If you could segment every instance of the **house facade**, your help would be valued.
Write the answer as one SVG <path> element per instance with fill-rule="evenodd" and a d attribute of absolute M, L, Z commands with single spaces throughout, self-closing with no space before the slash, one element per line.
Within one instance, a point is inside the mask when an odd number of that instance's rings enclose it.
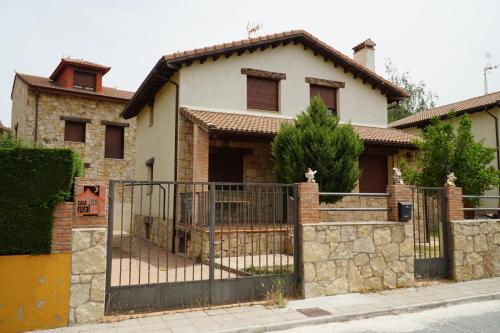
<path fill-rule="evenodd" d="M 342 123 L 351 123 L 365 143 L 365 151 L 359 160 L 363 175 L 359 182 L 359 192 L 385 192 L 385 186 L 391 182 L 392 170 L 398 159 L 412 153 L 415 136 L 400 130 L 387 128 L 387 104 L 407 97 L 408 93 L 379 76 L 374 69 L 374 42 L 368 40 L 356 46 L 353 58 L 346 56 L 304 31 L 299 30 L 265 36 L 167 55 L 160 58 L 121 115 L 126 119 L 137 118 L 137 149 L 135 179 L 147 180 L 209 181 L 232 182 L 274 182 L 270 143 L 283 122 L 292 122 L 295 116 L 306 109 L 312 96 L 320 95 L 331 113 L 337 115 Z"/>
<path fill-rule="evenodd" d="M 45 77 L 16 73 L 13 84 L 11 96 L 12 104 L 12 136 L 26 142 L 53 148 L 58 147 L 66 147 L 74 150 L 83 158 L 85 177 L 103 177 L 113 179 L 128 179 L 133 176 L 135 152 L 135 118 L 125 121 L 119 115 L 132 96 L 132 92 L 102 86 L 103 77 L 111 68 L 87 61 L 64 58 L 49 77 Z"/>
<path fill-rule="evenodd" d="M 441 106 L 418 113 L 391 123 L 389 127 L 403 130 L 409 133 L 419 135 L 424 128 L 429 124 L 433 117 L 437 117 L 445 122 L 449 122 L 455 126 L 459 125 L 460 116 L 466 113 L 469 114 L 472 124 L 472 132 L 476 140 L 483 140 L 485 146 L 496 149 L 495 159 L 491 163 L 495 168 L 500 169 L 500 158 L 499 143 L 500 131 L 499 127 L 500 111 L 500 91 L 453 103 Z M 484 205 L 492 207 L 497 207 L 500 201 L 496 200 L 485 200 Z M 500 188 L 494 188 L 486 192 L 486 195 L 500 195 Z"/>

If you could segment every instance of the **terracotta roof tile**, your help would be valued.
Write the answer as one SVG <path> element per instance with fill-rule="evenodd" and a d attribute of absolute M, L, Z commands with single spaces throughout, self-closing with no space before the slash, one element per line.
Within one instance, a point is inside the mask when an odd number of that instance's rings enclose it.
<path fill-rule="evenodd" d="M 317 38 L 311 34 L 303 30 L 293 30 L 284 32 L 271 34 L 242 40 L 208 46 L 203 48 L 198 48 L 191 50 L 164 55 L 164 59 L 168 61 L 177 61 L 182 60 L 183 57 L 208 55 L 212 51 L 228 48 L 241 45 L 246 45 L 260 43 L 264 42 L 271 43 L 276 40 L 297 35 L 297 36 L 301 35 L 313 41 L 347 63 L 355 66 L 375 79 L 381 82 L 381 84 L 391 88 L 401 94 L 401 96 L 408 97 L 408 92 L 367 68 Z"/>
<path fill-rule="evenodd" d="M 410 116 L 391 123 L 389 125 L 390 127 L 399 128 L 403 128 L 412 127 L 422 123 L 426 123 L 436 116 L 442 118 L 454 111 L 457 115 L 469 112 L 475 112 L 484 110 L 484 108 L 492 107 L 496 105 L 500 105 L 500 90 L 489 94 L 441 106 L 414 114 Z"/>
<path fill-rule="evenodd" d="M 181 114 L 194 123 L 207 130 L 215 130 L 247 133 L 251 134 L 274 135 L 277 133 L 282 123 L 288 123 L 293 124 L 294 120 L 288 118 L 242 114 L 201 110 L 194 110 L 185 108 L 181 108 Z M 397 129 L 353 125 L 353 128 L 364 141 L 379 143 L 403 145 L 412 145 L 414 140 L 420 137 Z"/>
<path fill-rule="evenodd" d="M 59 85 L 53 81 L 48 78 L 44 77 L 30 75 L 26 74 L 16 73 L 16 77 L 18 77 L 23 81 L 29 85 L 37 87 L 50 89 L 59 91 L 76 93 L 90 96 L 101 97 L 114 98 L 112 99 L 130 100 L 134 94 L 134 92 L 122 90 L 117 89 L 108 87 L 102 87 L 102 92 L 97 92 L 75 88 L 66 88 Z"/>
<path fill-rule="evenodd" d="M 219 44 L 187 51 L 178 51 L 161 57 L 142 83 L 133 98 L 120 115 L 126 119 L 134 117 L 174 74 L 182 64 L 189 64 L 195 61 L 203 61 L 210 56 L 215 60 L 224 55 L 228 56 L 233 53 L 240 55 L 242 51 L 252 51 L 260 47 L 264 48 L 268 46 L 282 43 L 286 45 L 292 42 L 303 44 L 303 46 L 311 49 L 318 54 L 351 74 L 355 77 L 371 85 L 373 89 L 377 89 L 386 95 L 389 102 L 397 101 L 409 97 L 409 93 L 396 85 L 335 49 L 304 30 L 293 30 L 285 32 L 272 34 L 226 43 Z"/>

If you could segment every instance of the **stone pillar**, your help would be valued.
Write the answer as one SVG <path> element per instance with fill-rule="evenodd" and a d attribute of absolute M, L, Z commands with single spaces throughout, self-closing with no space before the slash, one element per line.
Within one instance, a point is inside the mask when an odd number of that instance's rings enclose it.
<path fill-rule="evenodd" d="M 462 188 L 453 186 L 446 186 L 445 188 L 446 206 L 446 210 L 448 221 L 464 220 L 463 202 L 462 193 Z"/>
<path fill-rule="evenodd" d="M 317 224 L 320 222 L 319 199 L 319 189 L 317 183 L 304 183 L 298 183 L 298 197 L 299 195 L 298 214 L 299 224 Z"/>
<path fill-rule="evenodd" d="M 71 248 L 72 252 L 71 265 L 71 282 L 69 308 L 69 325 L 97 322 L 104 316 L 105 304 L 105 292 L 106 270 L 108 203 L 106 199 L 109 191 L 109 181 L 100 179 L 77 178 L 75 186 L 77 190 L 75 194 L 75 216 L 72 231 L 72 239 Z M 98 200 L 100 207 L 96 214 L 82 216 L 81 211 L 82 201 L 90 198 L 81 195 L 91 186 L 97 186 L 101 195 L 97 196 L 105 201 Z"/>
<path fill-rule="evenodd" d="M 398 222 L 402 222 L 399 220 L 398 207 L 398 203 L 403 201 L 412 202 L 412 191 L 410 185 L 393 184 L 395 185 L 387 185 L 386 190 L 390 195 L 388 198 L 387 207 L 389 208 L 388 217 L 388 221 Z"/>
<path fill-rule="evenodd" d="M 197 125 L 194 125 L 193 134 L 193 181 L 207 182 L 208 180 L 209 151 L 209 137 L 208 133 Z"/>

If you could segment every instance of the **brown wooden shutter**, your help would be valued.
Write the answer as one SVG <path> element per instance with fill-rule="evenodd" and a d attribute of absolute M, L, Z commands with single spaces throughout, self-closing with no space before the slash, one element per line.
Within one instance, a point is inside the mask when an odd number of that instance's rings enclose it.
<path fill-rule="evenodd" d="M 244 157 L 242 155 L 218 153 L 211 153 L 209 156 L 209 181 L 214 182 L 243 182 L 243 161 Z"/>
<path fill-rule="evenodd" d="M 82 72 L 78 71 L 74 71 L 73 85 L 74 85 L 86 88 L 91 88 L 95 91 L 96 81 L 96 75 L 92 73 Z"/>
<path fill-rule="evenodd" d="M 105 158 L 123 159 L 124 151 L 124 127 L 107 125 L 105 135 Z"/>
<path fill-rule="evenodd" d="M 85 142 L 85 136 L 86 124 L 85 122 L 65 121 L 64 140 L 64 141 L 79 142 Z"/>
<path fill-rule="evenodd" d="M 271 79 L 264 78 L 260 78 L 248 76 L 247 79 L 247 108 L 252 109 L 274 111 L 278 111 L 279 104 L 278 101 L 278 85 L 279 81 Z"/>
<path fill-rule="evenodd" d="M 388 180 L 387 157 L 386 155 L 372 154 L 362 154 L 359 159 L 359 167 L 362 171 L 362 174 L 359 180 L 359 191 L 362 193 L 385 193 Z"/>
<path fill-rule="evenodd" d="M 326 105 L 329 110 L 334 110 L 336 113 L 337 107 L 337 103 L 336 96 L 337 90 L 336 88 L 326 87 L 315 85 L 310 85 L 310 96 L 311 98 L 318 95 L 322 98 L 323 101 Z"/>

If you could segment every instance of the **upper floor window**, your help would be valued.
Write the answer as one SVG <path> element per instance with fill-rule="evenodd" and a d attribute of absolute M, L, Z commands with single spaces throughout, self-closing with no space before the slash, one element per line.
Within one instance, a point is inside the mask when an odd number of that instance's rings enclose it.
<path fill-rule="evenodd" d="M 64 141 L 77 142 L 85 143 L 86 126 L 85 122 L 76 121 L 72 121 L 66 120 L 65 122 L 64 137 Z"/>
<path fill-rule="evenodd" d="M 78 88 L 82 88 L 87 90 L 91 90 L 95 91 L 96 85 L 96 74 L 92 73 L 84 72 L 75 70 L 74 72 L 73 81 L 73 86 Z"/>
<path fill-rule="evenodd" d="M 124 155 L 124 126 L 106 125 L 105 138 L 105 158 L 123 159 Z"/>
<path fill-rule="evenodd" d="M 344 82 L 323 79 L 308 77 L 306 77 L 304 81 L 310 84 L 310 98 L 317 96 L 321 97 L 327 108 L 330 115 L 338 115 L 338 89 L 346 87 Z"/>
<path fill-rule="evenodd" d="M 247 108 L 252 109 L 272 111 L 279 111 L 279 80 L 286 79 L 286 74 L 270 72 L 247 68 L 242 68 L 242 74 L 247 74 Z"/>
<path fill-rule="evenodd" d="M 310 84 L 310 97 L 319 96 L 323 101 L 327 107 L 329 115 L 337 115 L 337 88 L 319 86 Z"/>

